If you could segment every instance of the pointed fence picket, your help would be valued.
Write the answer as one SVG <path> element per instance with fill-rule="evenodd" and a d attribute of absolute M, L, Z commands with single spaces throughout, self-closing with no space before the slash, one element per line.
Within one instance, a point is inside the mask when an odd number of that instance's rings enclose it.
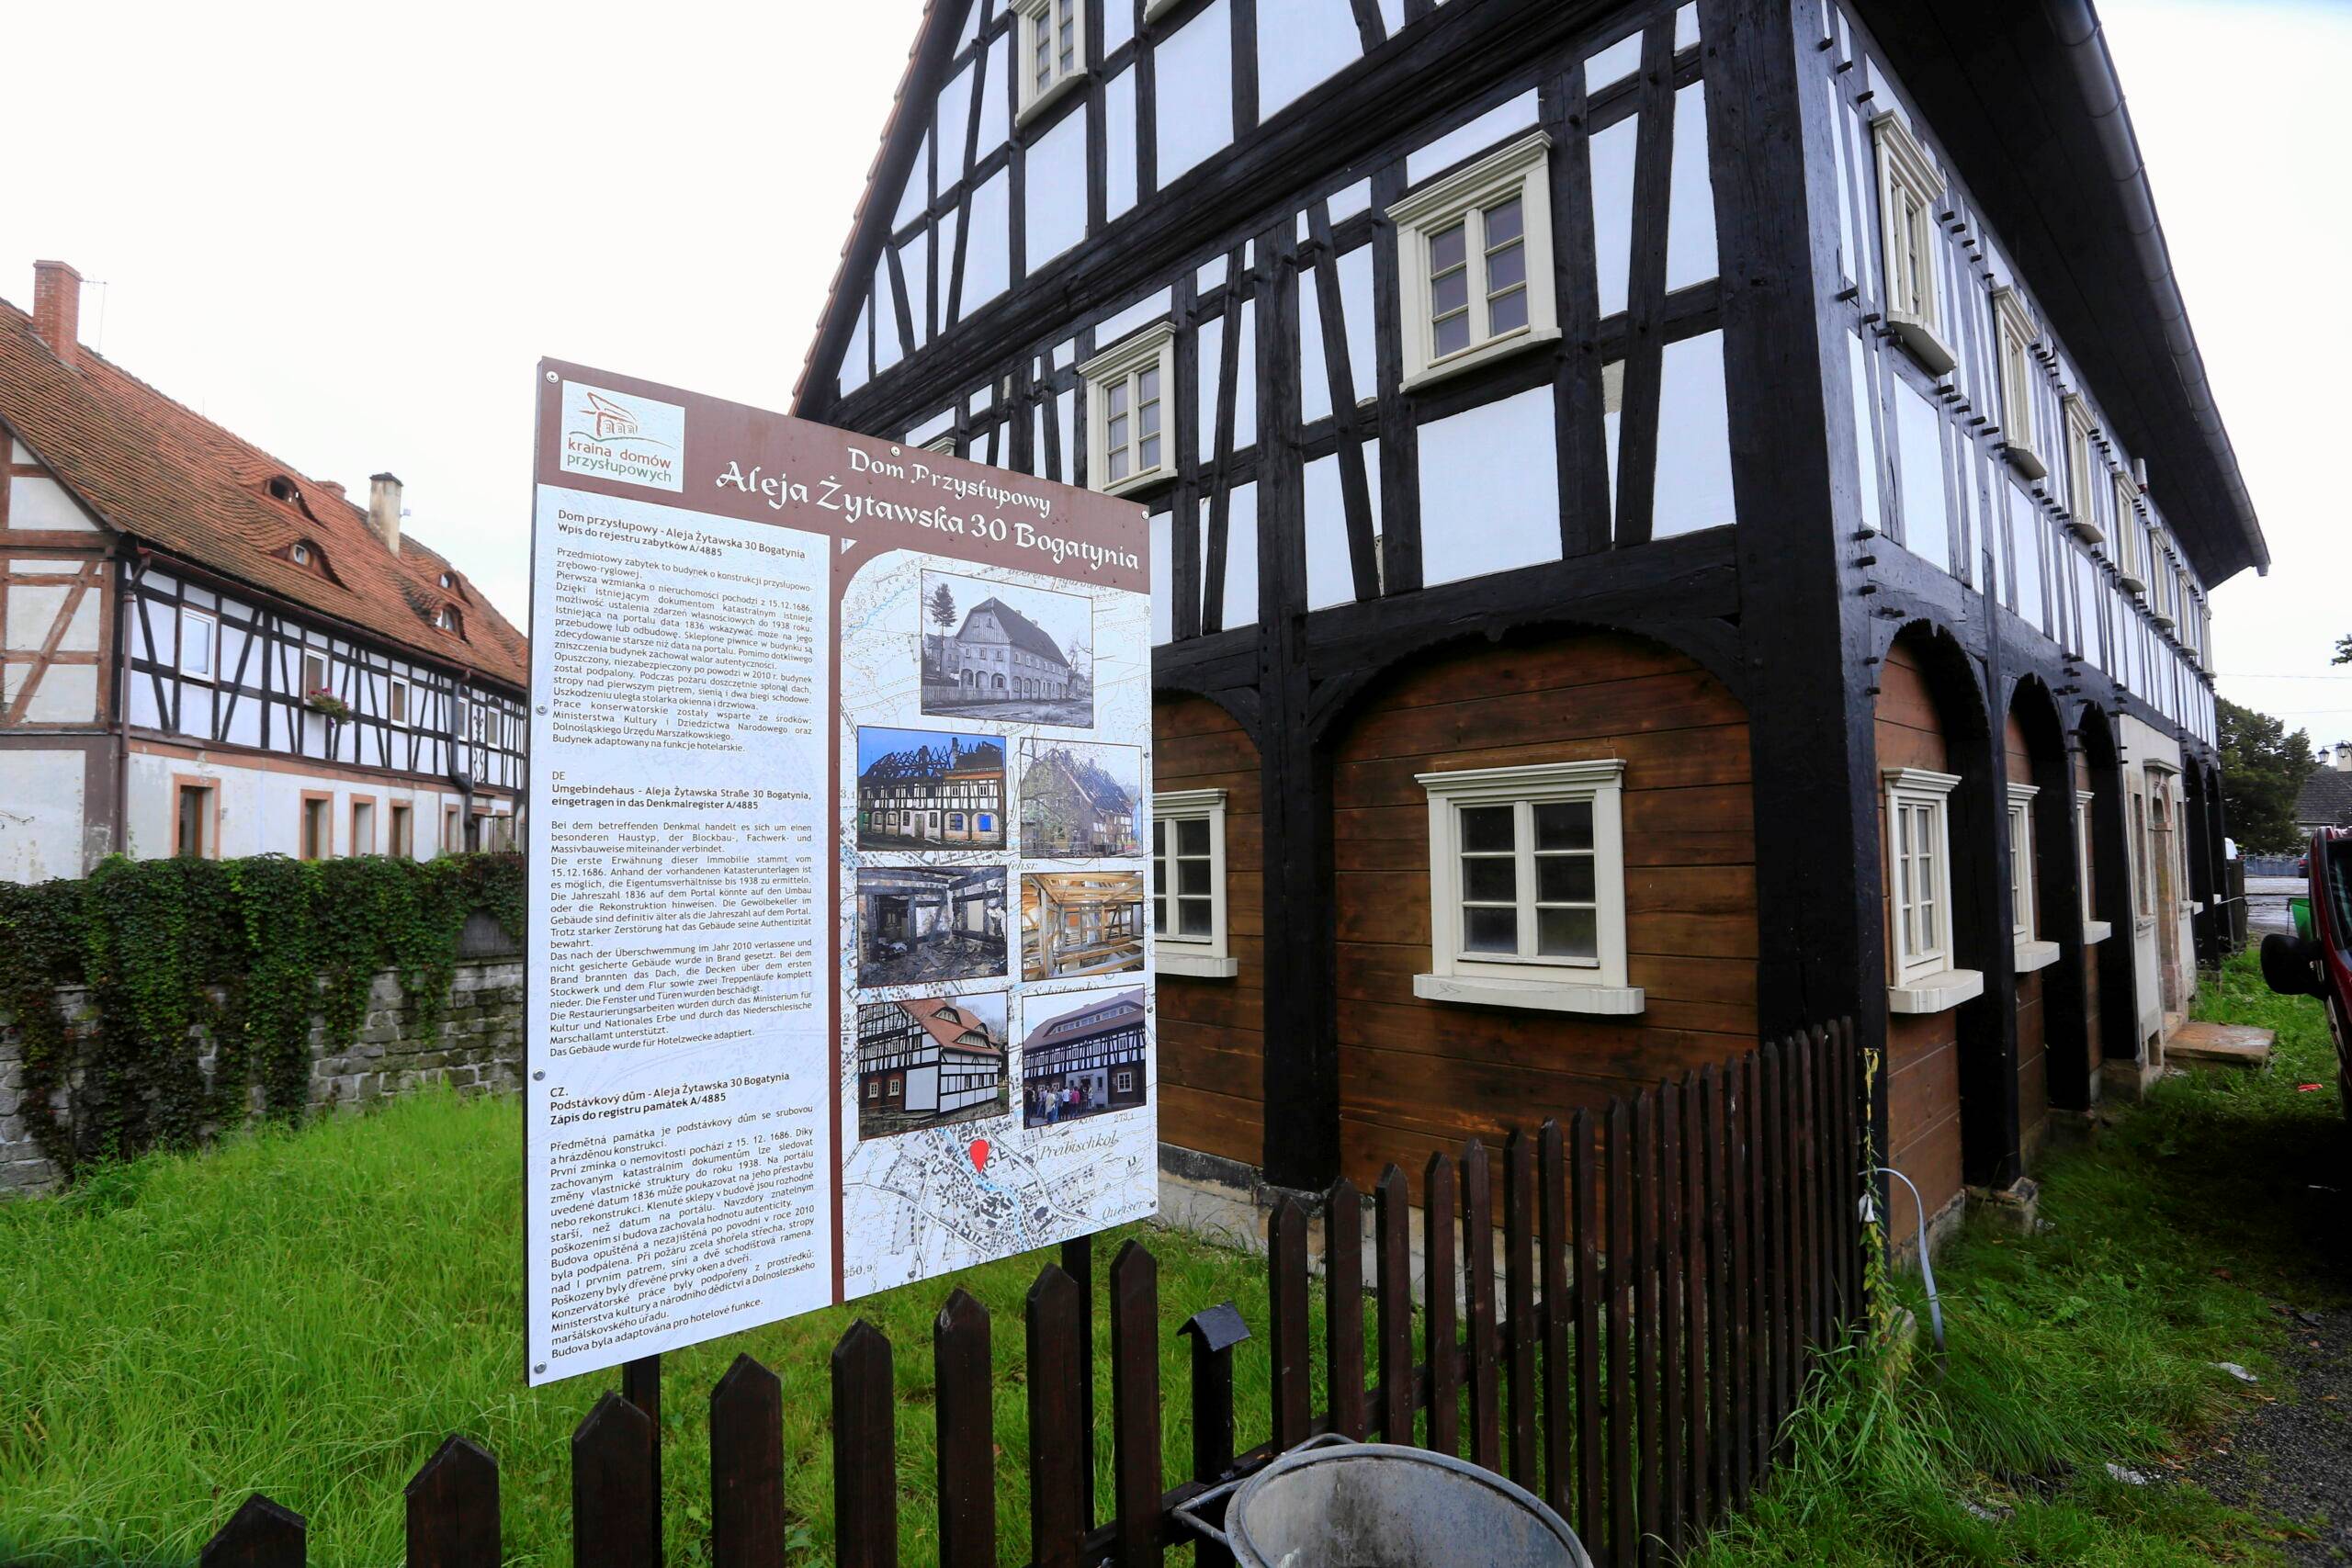
<path fill-rule="evenodd" d="M 948 1568 L 994 1568 L 999 1560 L 998 1466 L 1026 1460 L 1033 1568 L 1156 1567 L 1179 1545 L 1207 1568 L 1232 1561 L 1174 1515 L 1319 1433 L 1420 1444 L 1509 1474 L 1567 1517 L 1602 1568 L 1677 1559 L 1762 1483 L 1813 1364 L 1856 1326 L 1863 1308 L 1861 1076 L 1849 1023 L 1803 1032 L 1503 1143 L 1498 1228 L 1495 1162 L 1481 1141 L 1432 1156 L 1423 1174 L 1422 1358 L 1416 1365 L 1409 1179 L 1391 1165 L 1374 1189 L 1371 1366 L 1366 1361 L 1363 1199 L 1344 1179 L 1322 1201 L 1326 1411 L 1313 1410 L 1310 1213 L 1291 1196 L 1275 1206 L 1268 1234 L 1269 1317 L 1261 1348 L 1229 1303 L 1196 1312 L 1181 1331 L 1191 1339 L 1191 1475 L 1172 1489 L 1163 1483 L 1159 1280 L 1152 1253 L 1129 1240 L 1109 1268 L 1111 1518 L 1096 1518 L 1092 1248 L 1080 1237 L 1042 1269 L 1025 1303 L 1026 1455 L 997 1450 L 989 1314 L 964 1290 L 951 1292 L 933 1324 L 939 1561 Z M 660 1568 L 659 1363 L 649 1359 L 598 1401 L 572 1436 L 574 1562 L 582 1568 Z M 839 1340 L 831 1359 L 834 1560 L 844 1568 L 898 1568 L 899 1497 L 891 1343 L 862 1320 Z M 781 1382 L 754 1359 L 740 1355 L 709 1395 L 709 1560 L 718 1568 L 777 1564 L 786 1546 Z M 501 1559 L 498 1464 L 486 1450 L 453 1435 L 412 1479 L 405 1493 L 409 1568 L 492 1568 Z M 254 1494 L 202 1551 L 202 1568 L 300 1568 L 307 1557 L 305 1520 Z M 1268 1356 L 1272 1396 L 1264 1441 L 1238 1452 L 1233 1394 L 1236 1353 Z"/>

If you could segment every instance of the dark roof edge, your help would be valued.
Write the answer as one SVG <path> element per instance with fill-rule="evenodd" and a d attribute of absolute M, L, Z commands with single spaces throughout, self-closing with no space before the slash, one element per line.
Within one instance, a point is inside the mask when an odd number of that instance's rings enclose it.
<path fill-rule="evenodd" d="M 2267 575 L 2271 556 L 2208 376 L 2173 265 L 2118 73 L 2090 0 L 2044 0 L 2045 14 L 2081 94 L 2093 132 L 2129 220 L 2127 226 L 2194 422 L 2204 434 L 2259 574 Z"/>

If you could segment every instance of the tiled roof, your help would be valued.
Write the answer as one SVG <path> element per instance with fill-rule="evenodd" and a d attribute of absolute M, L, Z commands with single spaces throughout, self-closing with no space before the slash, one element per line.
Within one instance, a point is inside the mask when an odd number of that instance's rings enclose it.
<path fill-rule="evenodd" d="M 944 1047 L 990 1055 L 1001 1060 L 1006 1053 L 1004 1043 L 992 1037 L 987 1026 L 967 1010 L 956 1007 L 952 998 L 904 1001 L 899 1005 Z"/>
<path fill-rule="evenodd" d="M 1067 669 L 1069 660 L 1051 637 L 1033 622 L 998 599 L 991 597 L 977 605 L 966 615 L 967 628 L 972 618 L 985 613 L 993 613 L 1004 628 L 1009 640 L 1014 645 Z"/>
<path fill-rule="evenodd" d="M 1088 1021 L 1094 1015 L 1108 1015 L 1143 1007 L 1145 991 L 1136 987 L 1093 1000 L 1048 1019 L 1031 1030 L 1026 1041 L 1033 1045 L 1038 1043 L 1052 1031 L 1075 1021 Z"/>
<path fill-rule="evenodd" d="M 397 556 L 384 546 L 362 507 L 130 375 L 85 345 L 72 369 L 59 361 L 22 310 L 0 299 L 0 418 L 61 481 L 111 526 L 156 550 L 310 609 L 408 652 L 520 689 L 528 683 L 527 639 L 467 583 L 456 596 L 437 581 L 451 567 L 446 559 L 404 532 Z M 297 565 L 283 552 L 305 540 L 325 555 L 325 572 Z M 455 603 L 464 635 L 434 626 L 435 612 Z M 293 481 L 299 500 L 278 501 L 268 488 L 277 478 Z"/>
<path fill-rule="evenodd" d="M 2307 779 L 2299 795 L 2296 811 L 2296 823 L 2307 827 L 2352 825 L 2352 772 L 2341 772 L 2324 766 Z"/>

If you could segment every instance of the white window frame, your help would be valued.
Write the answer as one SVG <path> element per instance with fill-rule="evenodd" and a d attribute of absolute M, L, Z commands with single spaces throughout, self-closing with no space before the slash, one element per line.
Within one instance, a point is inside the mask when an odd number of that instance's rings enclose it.
<path fill-rule="evenodd" d="M 1015 0 L 1019 19 L 1014 67 L 1020 85 L 1016 124 L 1023 124 L 1059 100 L 1088 77 L 1091 63 L 1087 55 L 1087 0 Z M 1069 6 L 1075 39 L 1072 67 L 1062 71 L 1056 51 L 1053 80 L 1041 88 L 1036 84 L 1034 63 L 1039 28 L 1051 28 L 1055 24 L 1054 9 L 1066 2 Z"/>
<path fill-rule="evenodd" d="M 1914 767 L 1884 770 L 1885 863 L 1888 884 L 1889 1006 L 1896 1013 L 1939 1012 L 1982 993 L 1982 972 L 1955 967 L 1951 905 L 1950 796 L 1962 782 L 1959 776 Z M 1909 918 L 1904 895 L 1905 865 L 1900 848 L 1906 811 L 1927 811 L 1933 852 L 1930 896 L 1936 927 L 1934 942 L 1917 940 L 1916 921 Z"/>
<path fill-rule="evenodd" d="M 1414 995 L 1429 999 L 1609 1016 L 1636 1015 L 1646 1006 L 1645 990 L 1630 984 L 1626 926 L 1622 800 L 1625 762 L 1618 758 L 1415 775 L 1428 795 L 1432 972 L 1415 976 Z M 1587 802 L 1592 809 L 1597 956 L 1590 961 L 1464 953 L 1459 938 L 1463 899 L 1459 818 L 1463 808 L 1508 805 L 1520 807 L 1515 842 L 1523 930 L 1532 926 L 1533 848 L 1527 832 L 1534 806 Z"/>
<path fill-rule="evenodd" d="M 1942 231 L 1935 213 L 1946 188 L 1944 176 L 1902 119 L 1892 109 L 1872 117 L 1871 127 L 1878 157 L 1883 281 L 1887 327 L 1931 376 L 1941 377 L 1953 369 L 1957 359 L 1947 340 L 1939 253 Z M 1926 247 L 1924 288 L 1896 263 L 1910 249 L 1902 243 L 1907 230 Z M 1906 220 L 1916 209 L 1917 228 Z"/>
<path fill-rule="evenodd" d="M 2146 581 L 2143 558 L 2146 547 L 2139 509 L 2137 483 L 2128 473 L 2119 470 L 2112 475 L 2116 511 L 2114 521 L 2113 554 L 2122 585 L 2134 593 L 2145 597 Z"/>
<path fill-rule="evenodd" d="M 2083 941 L 2086 946 L 2097 944 L 2111 935 L 2111 923 L 2096 919 L 2097 895 L 2094 878 L 2095 864 L 2092 844 L 2091 809 L 2097 796 L 2094 791 L 2078 789 L 2075 795 L 2075 823 Z"/>
<path fill-rule="evenodd" d="M 213 614 L 184 605 L 179 608 L 175 662 L 179 674 L 210 683 L 218 680 L 220 644 L 217 617 Z M 198 625 L 202 627 L 200 644 L 203 650 L 203 668 L 190 668 L 189 649 L 196 644 L 191 636 L 192 627 Z"/>
<path fill-rule="evenodd" d="M 2059 942 L 2040 938 L 2036 908 L 2038 863 L 2036 852 L 2032 804 L 2041 790 L 2034 784 L 2011 783 L 2007 787 L 2013 942 L 2016 972 L 2022 975 L 2054 964 L 2061 953 Z"/>
<path fill-rule="evenodd" d="M 311 548 L 307 542 L 298 542 L 289 547 L 288 558 L 294 564 L 304 566 L 311 565 L 312 554 Z"/>
<path fill-rule="evenodd" d="M 2095 429 L 2087 405 L 2080 396 L 2069 393 L 2062 400 L 2067 445 L 2067 495 L 2070 529 L 2086 545 L 2096 547 L 2105 543 L 2106 535 L 2096 520 L 2095 485 L 2099 465 L 2096 448 Z"/>
<path fill-rule="evenodd" d="M 1107 494 L 1125 494 L 1167 479 L 1174 475 L 1175 426 L 1174 328 L 1164 318 L 1093 356 L 1079 367 L 1087 390 L 1087 450 L 1089 487 Z M 1149 468 L 1135 468 L 1116 481 L 1109 479 L 1108 409 L 1111 389 L 1116 385 L 1135 383 L 1144 370 L 1157 368 L 1160 391 L 1159 461 Z M 1140 433 L 1131 437 L 1140 454 Z M 1135 402 L 1131 393 L 1131 423 Z"/>
<path fill-rule="evenodd" d="M 2154 926 L 2154 909 L 2149 798 L 2147 790 L 2135 781 L 2130 792 L 2130 867 L 2136 930 L 2144 931 Z"/>
<path fill-rule="evenodd" d="M 1151 901 L 1170 900 L 1171 910 L 1176 893 L 1172 883 L 1161 885 L 1162 862 L 1173 863 L 1174 833 L 1179 823 L 1204 820 L 1208 828 L 1211 930 L 1206 936 L 1178 936 L 1171 917 L 1169 931 L 1154 931 L 1155 967 L 1159 973 L 1208 978 L 1230 977 L 1238 974 L 1238 962 L 1228 952 L 1225 829 L 1227 792 L 1219 788 L 1156 792 L 1152 803 L 1152 823 L 1168 828 L 1169 855 L 1151 854 Z"/>
<path fill-rule="evenodd" d="M 1538 129 L 1387 209 L 1397 232 L 1404 363 L 1401 388 L 1409 390 L 1559 336 L 1554 272 L 1548 171 L 1549 134 Z M 1483 212 L 1515 197 L 1521 201 L 1528 319 L 1526 324 L 1496 334 L 1488 332 Z M 1431 313 L 1430 239 L 1459 223 L 1475 220 L 1478 233 L 1465 237 L 1471 334 L 1469 345 L 1439 357 L 1434 350 Z"/>
<path fill-rule="evenodd" d="M 1996 322 L 1996 367 L 2001 390 L 2003 452 L 2009 463 L 2029 479 L 2046 479 L 2049 469 L 2040 449 L 2036 404 L 2038 367 L 2033 349 L 2041 333 L 2017 288 L 2006 287 L 1994 290 L 1993 302 Z"/>
<path fill-rule="evenodd" d="M 413 722 L 413 690 L 412 682 L 407 679 L 397 675 L 388 675 L 385 716 L 389 726 L 405 728 Z"/>

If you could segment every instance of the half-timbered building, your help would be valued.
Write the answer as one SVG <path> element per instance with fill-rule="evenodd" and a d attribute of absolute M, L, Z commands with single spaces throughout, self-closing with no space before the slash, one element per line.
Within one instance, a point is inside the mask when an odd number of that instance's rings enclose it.
<path fill-rule="evenodd" d="M 378 474 L 365 507 L 164 396 L 80 343 L 80 276 L 62 262 L 38 263 L 33 312 L 0 304 L 0 875 L 23 882 L 82 874 L 106 855 L 387 854 L 415 858 L 516 843 L 525 770 L 526 640 L 451 563 L 402 531 L 400 480 Z"/>
<path fill-rule="evenodd" d="M 879 1002 L 861 1007 L 858 1018 L 858 1099 L 860 1136 L 873 1137 L 1004 1113 L 1008 1100 L 1003 994 L 987 996 Z"/>
<path fill-rule="evenodd" d="M 1138 988 L 1087 998 L 1049 1016 L 1031 1029 L 1023 1043 L 1021 1069 L 1025 1125 L 1039 1126 L 1144 1104 L 1148 1096 L 1145 1048 L 1148 1023 L 1144 992 Z M 1070 999 L 1048 998 L 1033 1004 L 1043 1009 Z"/>
<path fill-rule="evenodd" d="M 1072 47 L 1043 58 L 1007 0 L 933 0 L 797 396 L 804 416 L 1133 498 L 1149 514 L 1156 579 L 1154 785 L 1185 828 L 1153 861 L 1194 904 L 1157 897 L 1164 1158 L 1185 1178 L 1316 1189 L 1739 1053 L 1767 1035 L 1849 1015 L 1873 1053 L 1877 1142 L 1942 1222 L 1971 1190 L 2015 1194 L 2046 1129 L 2151 1074 L 2215 944 L 2221 826 L 2209 590 L 2268 556 L 2173 279 L 2112 62 L 2084 0 L 1982 7 L 1955 0 L 1117 0 L 1078 7 Z"/>

